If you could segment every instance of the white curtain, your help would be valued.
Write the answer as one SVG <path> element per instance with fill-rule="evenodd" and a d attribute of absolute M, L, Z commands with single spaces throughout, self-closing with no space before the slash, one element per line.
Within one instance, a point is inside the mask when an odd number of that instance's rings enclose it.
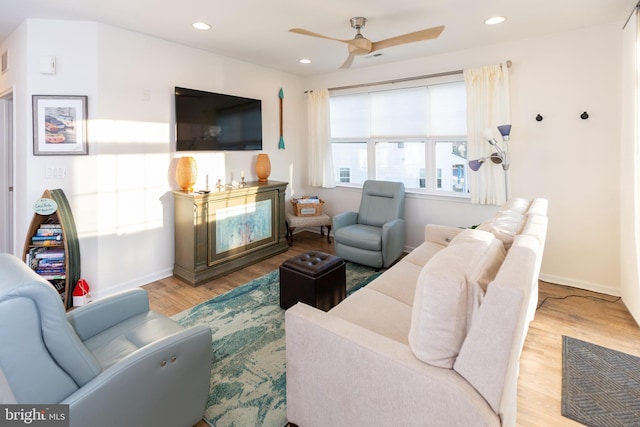
<path fill-rule="evenodd" d="M 496 151 L 483 136 L 484 129 L 489 129 L 493 132 L 497 132 L 497 125 L 510 124 L 509 82 L 508 65 L 504 63 L 474 69 L 464 70 L 464 75 L 467 94 L 467 130 L 468 134 L 467 151 L 467 159 L 471 160 L 486 157 Z M 501 205 L 508 199 L 507 191 L 508 175 L 501 166 L 487 161 L 477 172 L 469 171 L 469 188 L 472 203 Z M 508 145 L 501 143 L 501 138 L 497 138 L 503 149 L 508 152 Z"/>
<path fill-rule="evenodd" d="M 621 294 L 623 301 L 636 321 L 640 324 L 640 170 L 640 132 L 639 128 L 640 100 L 640 89 L 639 85 L 640 75 L 640 26 L 637 8 L 623 30 L 622 91 L 621 142 L 620 165 L 621 175 L 620 179 L 621 203 L 620 226 L 621 244 Z"/>
<path fill-rule="evenodd" d="M 308 167 L 309 173 L 309 185 L 316 187 L 321 187 L 330 188 L 335 187 L 335 183 L 333 167 L 333 161 L 330 138 L 330 118 L 329 91 L 325 89 L 316 90 L 310 91 L 308 95 L 308 117 L 309 163 Z"/>

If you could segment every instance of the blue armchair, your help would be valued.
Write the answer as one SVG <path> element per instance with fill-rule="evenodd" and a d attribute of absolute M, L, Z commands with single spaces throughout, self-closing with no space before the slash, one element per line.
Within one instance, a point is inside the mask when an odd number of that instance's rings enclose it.
<path fill-rule="evenodd" d="M 169 318 L 150 310 L 146 290 L 136 289 L 101 299 L 66 313 L 61 299 L 54 287 L 30 269 L 16 256 L 0 253 L 0 403 L 41 404 L 69 404 L 70 425 L 76 427 L 95 426 L 192 426 L 201 420 L 209 394 L 212 350 L 211 329 L 199 326 L 184 328 Z"/>
<path fill-rule="evenodd" d="M 397 182 L 366 180 L 363 186 L 359 212 L 344 212 L 333 217 L 334 238 L 336 255 L 346 260 L 376 268 L 388 267 L 399 258 L 404 250 L 405 238 L 404 203 L 405 197 L 404 184 Z"/>

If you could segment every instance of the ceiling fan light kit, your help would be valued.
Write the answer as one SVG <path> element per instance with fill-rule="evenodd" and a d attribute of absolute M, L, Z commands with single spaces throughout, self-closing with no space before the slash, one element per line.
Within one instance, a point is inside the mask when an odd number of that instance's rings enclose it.
<path fill-rule="evenodd" d="M 377 42 L 372 42 L 362 35 L 360 30 L 365 26 L 367 19 L 364 17 L 354 17 L 350 19 L 351 27 L 356 30 L 356 34 L 354 38 L 350 40 L 339 39 L 323 35 L 299 28 L 295 28 L 288 30 L 291 32 L 304 35 L 332 40 L 347 44 L 349 54 L 346 60 L 340 68 L 349 68 L 351 65 L 355 56 L 360 56 L 369 54 L 378 50 L 409 43 L 433 39 L 437 38 L 445 28 L 444 26 L 439 26 L 385 39 Z"/>

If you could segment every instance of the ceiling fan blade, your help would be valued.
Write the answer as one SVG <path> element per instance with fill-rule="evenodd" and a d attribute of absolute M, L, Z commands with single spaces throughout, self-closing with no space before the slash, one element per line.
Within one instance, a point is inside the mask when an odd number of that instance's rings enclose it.
<path fill-rule="evenodd" d="M 331 37 L 309 31 L 304 29 L 298 28 L 293 28 L 288 31 L 294 33 L 320 38 L 337 41 L 349 44 L 353 40 L 344 40 Z"/>
<path fill-rule="evenodd" d="M 441 34 L 445 27 L 443 26 L 439 26 L 390 38 L 373 43 L 372 46 L 371 52 L 394 46 L 415 42 L 433 39 L 437 38 Z"/>
<path fill-rule="evenodd" d="M 340 68 L 341 69 L 346 69 L 350 68 L 353 62 L 354 56 L 353 54 L 349 54 L 347 58 Z"/>

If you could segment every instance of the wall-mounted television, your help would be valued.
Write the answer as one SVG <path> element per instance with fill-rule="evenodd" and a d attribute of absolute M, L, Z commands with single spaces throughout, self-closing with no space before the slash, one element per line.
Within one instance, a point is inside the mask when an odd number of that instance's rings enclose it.
<path fill-rule="evenodd" d="M 175 87 L 176 139 L 176 151 L 193 151 L 212 150 L 219 151 L 262 150 L 262 125 L 261 100 L 197 90 Z"/>

